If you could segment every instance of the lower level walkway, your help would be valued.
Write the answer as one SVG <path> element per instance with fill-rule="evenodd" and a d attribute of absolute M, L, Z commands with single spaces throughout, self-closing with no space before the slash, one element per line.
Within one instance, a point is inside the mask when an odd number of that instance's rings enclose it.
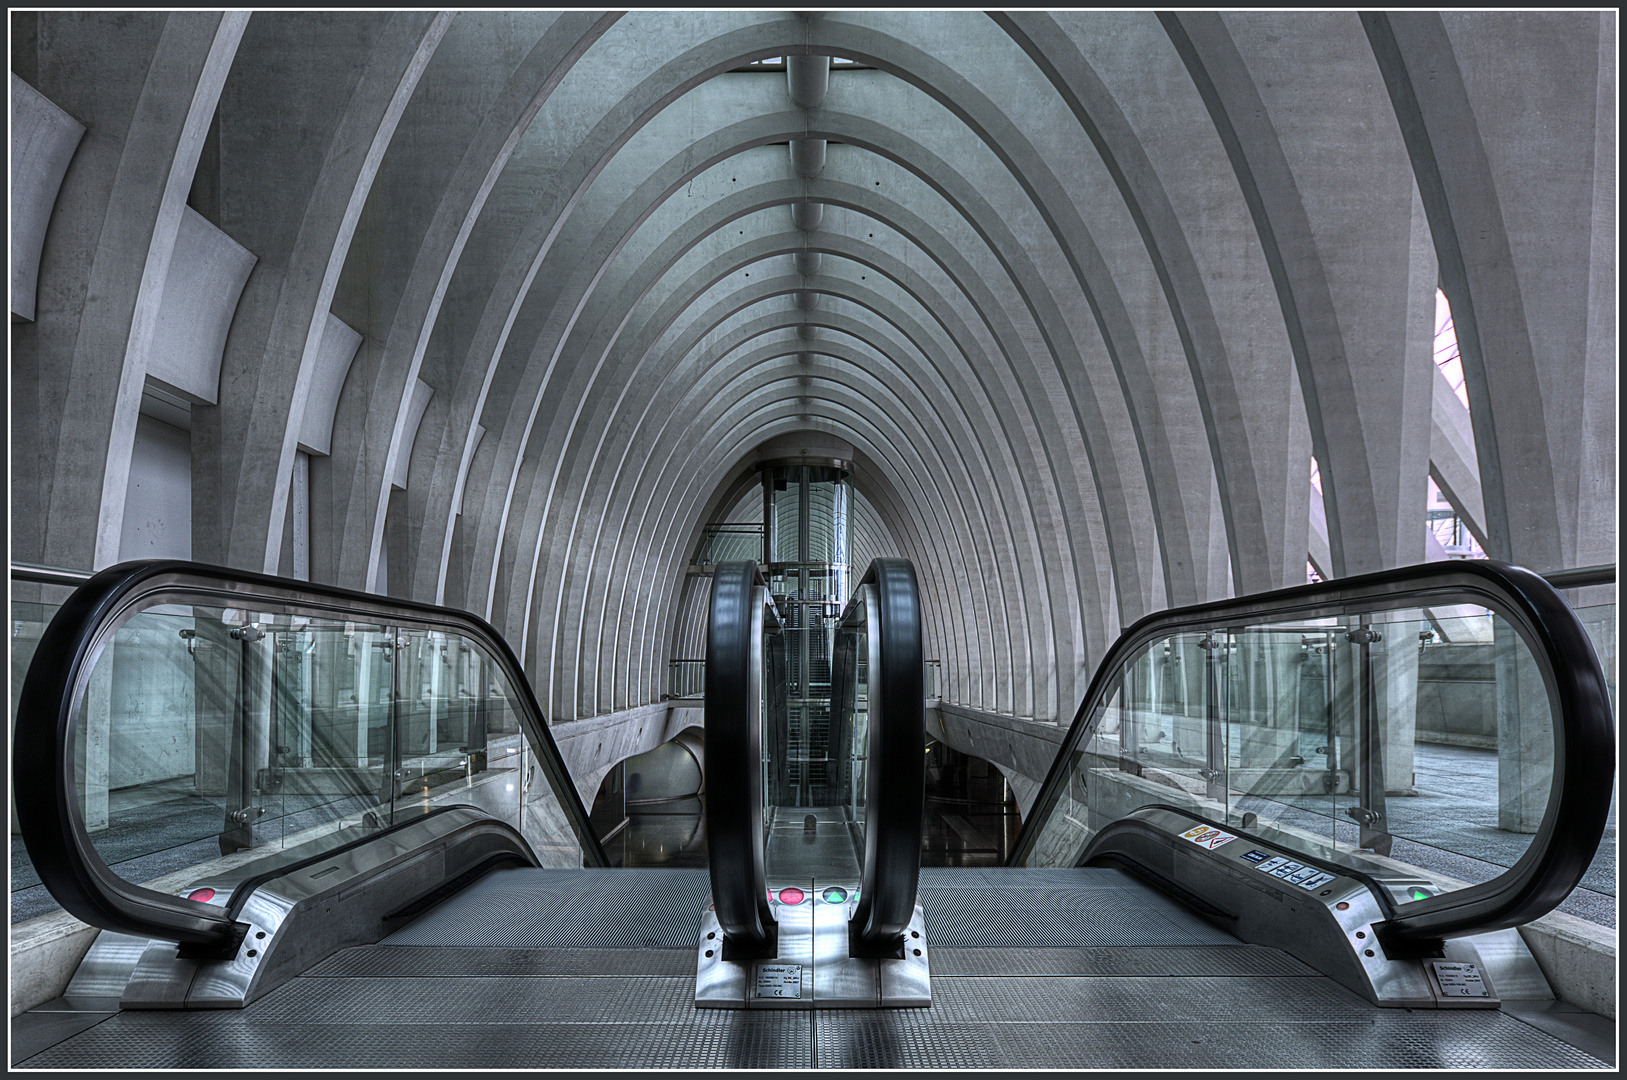
<path fill-rule="evenodd" d="M 698 870 L 495 871 L 374 946 L 343 950 L 241 1011 L 117 1012 L 115 1002 L 59 1000 L 13 1020 L 13 1063 L 24 1068 L 140 1069 L 199 1068 L 1109 1068 L 1603 1068 L 1613 1064 L 1614 1030 L 1598 1018 L 1547 1003 L 1506 1003 L 1501 1011 L 1413 1011 L 1377 1008 L 1277 949 L 1243 944 L 1118 870 L 922 869 L 920 893 L 933 978 L 931 1009 L 797 1012 L 698 1010 L 693 1007 L 697 930 L 708 892 L 707 874 Z"/>

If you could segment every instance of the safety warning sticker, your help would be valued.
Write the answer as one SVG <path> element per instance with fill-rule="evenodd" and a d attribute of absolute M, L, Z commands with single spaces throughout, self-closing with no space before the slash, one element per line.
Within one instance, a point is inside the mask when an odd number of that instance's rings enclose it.
<path fill-rule="evenodd" d="M 1302 863 L 1291 861 L 1286 861 L 1269 871 L 1272 876 L 1280 878 L 1287 878 L 1305 868 Z"/>
<path fill-rule="evenodd" d="M 1432 965 L 1443 996 L 1452 997 L 1490 997 L 1490 993 L 1475 963 L 1434 960 Z"/>
<path fill-rule="evenodd" d="M 1301 888 L 1309 891 L 1314 890 L 1333 880 L 1335 875 L 1323 872 L 1313 874 L 1312 876 L 1296 882 Z"/>
<path fill-rule="evenodd" d="M 759 998 L 800 998 L 802 994 L 802 973 L 803 969 L 802 965 L 758 964 L 755 970 L 755 996 Z"/>
<path fill-rule="evenodd" d="M 1225 833 L 1210 826 L 1205 825 L 1193 828 L 1182 834 L 1183 838 L 1197 845 L 1213 850 L 1235 839 L 1235 835 Z"/>
<path fill-rule="evenodd" d="M 1290 861 L 1285 857 L 1279 856 L 1274 856 L 1261 864 L 1256 868 L 1262 872 L 1271 873 L 1288 863 Z"/>

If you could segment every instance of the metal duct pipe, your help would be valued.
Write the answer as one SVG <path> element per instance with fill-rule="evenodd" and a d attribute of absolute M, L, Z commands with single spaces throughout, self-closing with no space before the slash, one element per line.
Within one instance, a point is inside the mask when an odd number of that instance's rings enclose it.
<path fill-rule="evenodd" d="M 794 295 L 796 306 L 802 310 L 813 310 L 818 304 L 818 294 L 812 290 L 804 289 L 796 291 Z"/>
<path fill-rule="evenodd" d="M 807 366 L 813 362 L 815 353 L 809 352 L 799 352 L 797 355 L 799 363 Z"/>
<path fill-rule="evenodd" d="M 823 204 L 812 200 L 805 200 L 790 204 L 794 226 L 798 228 L 810 231 L 818 228 L 821 224 L 823 213 Z"/>
<path fill-rule="evenodd" d="M 815 335 L 815 327 L 810 324 L 804 323 L 797 325 L 796 330 L 798 337 L 804 340 L 812 340 Z"/>
<path fill-rule="evenodd" d="M 821 253 L 812 251 L 797 251 L 792 254 L 793 263 L 798 273 L 805 275 L 810 275 L 818 272 L 821 262 Z"/>
<path fill-rule="evenodd" d="M 788 85 L 791 100 L 796 106 L 806 109 L 816 109 L 822 107 L 827 92 L 831 57 L 814 55 L 793 55 L 786 58 Z"/>
<path fill-rule="evenodd" d="M 789 145 L 791 161 L 797 173 L 808 178 L 816 177 L 823 169 L 826 158 L 826 140 L 817 138 L 790 139 Z"/>

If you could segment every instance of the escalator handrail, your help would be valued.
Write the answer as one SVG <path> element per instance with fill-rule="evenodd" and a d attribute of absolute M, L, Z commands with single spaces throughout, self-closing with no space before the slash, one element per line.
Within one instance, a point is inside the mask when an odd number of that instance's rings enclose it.
<path fill-rule="evenodd" d="M 1548 913 L 1568 896 L 1592 861 L 1605 829 L 1612 795 L 1615 764 L 1614 722 L 1605 677 L 1584 626 L 1552 584 L 1528 569 L 1491 560 L 1450 560 L 1422 564 L 1153 613 L 1122 632 L 1101 661 L 1007 861 L 1010 866 L 1024 866 L 1071 770 L 1071 761 L 1092 731 L 1106 701 L 1118 685 L 1123 666 L 1142 646 L 1175 633 L 1243 626 L 1259 620 L 1344 614 L 1345 606 L 1387 601 L 1392 609 L 1468 603 L 1483 605 L 1507 620 L 1529 648 L 1547 686 L 1554 720 L 1552 782 L 1544 817 L 1525 852 L 1507 871 L 1489 881 L 1399 906 L 1385 933 L 1395 938 L 1427 939 L 1450 937 L 1520 925 Z"/>
<path fill-rule="evenodd" d="M 87 924 L 115 932 L 197 946 L 221 945 L 242 931 L 220 907 L 164 894 L 122 880 L 101 858 L 85 831 L 74 776 L 74 735 L 80 694 L 102 649 L 125 619 L 139 612 L 142 601 L 157 594 L 191 596 L 246 609 L 260 603 L 357 621 L 453 630 L 481 645 L 501 668 L 518 702 L 521 727 L 562 805 L 590 866 L 609 865 L 522 668 L 501 634 L 481 617 L 455 609 L 186 561 L 160 560 L 122 563 L 96 573 L 65 600 L 41 636 L 20 693 L 14 740 L 14 786 L 20 831 L 36 872 L 63 909 Z"/>
<path fill-rule="evenodd" d="M 755 561 L 730 560 L 716 564 L 709 603 L 704 694 L 703 724 L 710 772 L 729 781 L 709 784 L 705 807 L 708 859 L 714 911 L 724 937 L 725 959 L 771 956 L 777 929 L 767 898 L 764 861 L 761 723 L 752 721 L 752 704 L 760 689 L 754 683 L 752 652 L 756 630 L 753 612 L 764 607 L 773 612 L 773 605 L 762 605 L 758 589 L 767 585 Z"/>
<path fill-rule="evenodd" d="M 268 883 L 331 860 L 431 818 L 458 811 L 474 811 L 486 817 L 483 826 L 496 825 L 511 834 L 525 854 L 530 865 L 540 865 L 522 834 L 506 823 L 490 818 L 481 808 L 468 804 L 448 804 L 427 809 L 422 813 L 356 837 L 345 843 L 284 865 L 279 865 L 245 879 L 234 886 L 226 906 L 227 915 L 234 919 L 238 917 L 255 891 Z"/>
<path fill-rule="evenodd" d="M 877 558 L 868 568 L 838 624 L 845 623 L 863 600 L 862 586 L 873 587 L 877 611 L 867 613 L 870 633 L 878 637 L 880 670 L 868 672 L 868 767 L 866 771 L 865 842 L 858 904 L 850 921 L 854 941 L 865 951 L 890 951 L 900 941 L 913 915 L 918 890 L 925 796 L 924 671 L 919 588 L 912 563 L 902 558 Z"/>

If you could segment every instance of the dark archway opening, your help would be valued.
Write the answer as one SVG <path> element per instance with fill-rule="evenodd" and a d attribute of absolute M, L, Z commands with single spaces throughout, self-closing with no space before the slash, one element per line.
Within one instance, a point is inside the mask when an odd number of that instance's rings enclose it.
<path fill-rule="evenodd" d="M 987 760 L 971 756 L 929 737 L 927 741 L 926 795 L 921 863 L 922 867 L 1003 867 L 1021 826 L 1021 817 L 1016 798 L 1001 771 Z"/>

